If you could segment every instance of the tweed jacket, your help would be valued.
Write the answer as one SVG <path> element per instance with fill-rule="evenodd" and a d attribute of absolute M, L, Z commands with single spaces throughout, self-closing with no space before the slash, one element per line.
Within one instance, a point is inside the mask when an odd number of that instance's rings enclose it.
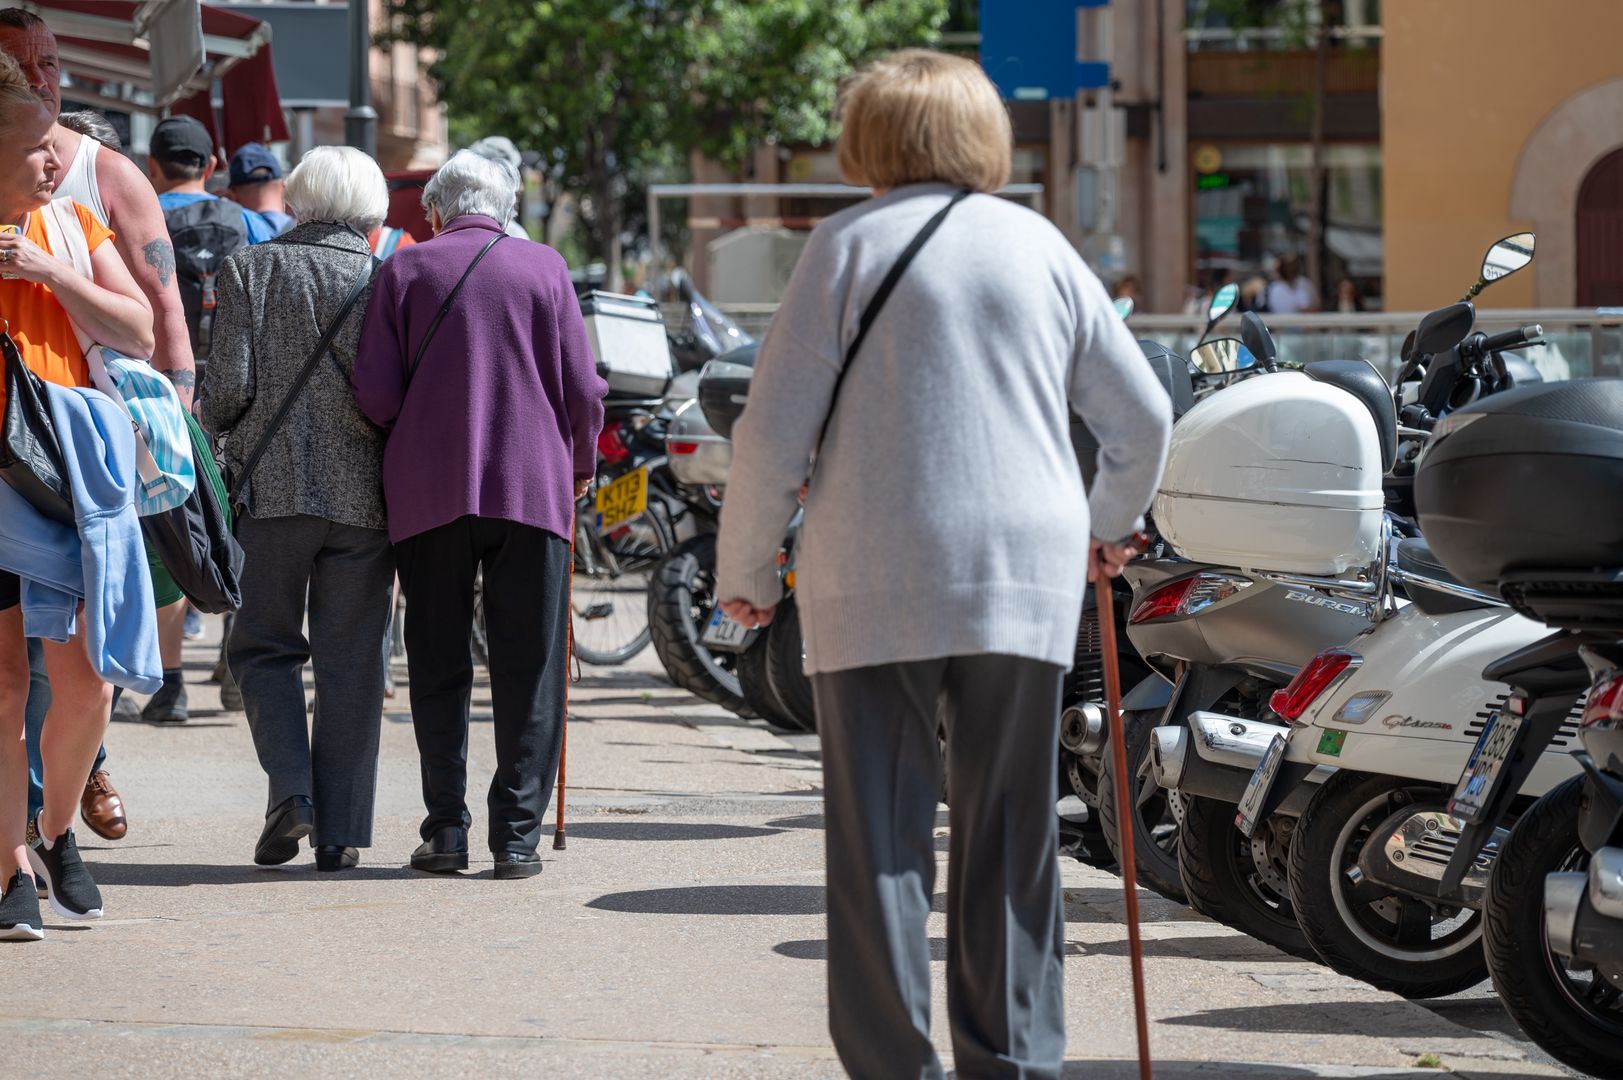
<path fill-rule="evenodd" d="M 200 395 L 199 418 L 207 430 L 223 437 L 222 453 L 229 470 L 238 475 L 330 322 L 336 317 L 358 274 L 368 271 L 370 251 L 366 238 L 339 224 L 312 222 L 301 224 L 273 240 L 239 249 L 221 267 L 211 346 Z M 387 528 L 382 483 L 384 433 L 361 413 L 349 383 L 370 291 L 370 284 L 270 443 L 243 495 L 249 515 L 258 518 L 309 515 L 360 528 Z"/>

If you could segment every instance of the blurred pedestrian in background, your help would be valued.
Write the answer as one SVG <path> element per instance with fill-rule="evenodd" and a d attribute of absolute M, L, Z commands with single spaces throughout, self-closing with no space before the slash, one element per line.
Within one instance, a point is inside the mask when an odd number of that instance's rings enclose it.
<path fill-rule="evenodd" d="M 244 207 L 257 213 L 269 223 L 278 235 L 294 225 L 294 218 L 286 212 L 284 183 L 281 162 L 267 148 L 258 143 L 246 143 L 232 155 L 229 162 L 227 197 Z"/>
<path fill-rule="evenodd" d="M 1270 281 L 1267 291 L 1267 310 L 1275 315 L 1313 312 L 1319 309 L 1317 289 L 1314 282 L 1304 273 L 1301 257 L 1294 255 L 1286 255 L 1277 260 L 1274 279 Z"/>
<path fill-rule="evenodd" d="M 488 794 L 488 842 L 498 878 L 528 877 L 541 870 L 537 849 L 561 751 L 568 658 L 568 602 L 574 506 L 594 474 L 606 383 L 598 376 L 567 265 L 553 249 L 508 235 L 518 180 L 511 166 L 465 150 L 454 155 L 428 183 L 423 196 L 436 237 L 394 252 L 379 273 L 353 380 L 362 410 L 390 432 L 383 467 L 388 516 L 408 612 L 405 628 L 412 714 L 421 760 L 426 815 L 412 866 L 430 872 L 452 872 L 468 866 L 466 755 L 473 670 L 470 652 L 475 578 L 482 570 L 497 767 Z"/>
<path fill-rule="evenodd" d="M 1038 214 L 994 196 L 1011 172 L 1012 127 L 998 93 L 974 61 L 911 49 L 870 64 L 845 89 L 838 155 L 846 182 L 873 187 L 876 197 L 825 220 L 812 234 L 760 350 L 723 511 L 717 592 L 730 616 L 747 624 L 768 622 L 782 594 L 776 556 L 815 452 L 795 580 L 823 750 L 827 852 L 830 1028 L 843 1064 L 854 1077 L 943 1077 L 930 1037 L 931 951 L 926 929 L 936 877 L 935 822 L 940 785 L 937 716 L 945 717 L 951 828 L 948 890 L 947 997 L 957 1071 L 966 1076 L 1058 1077 L 1064 1056 L 1063 917 L 1056 852 L 1057 749 L 1062 677 L 1071 660 L 1090 565 L 1118 573 L 1158 481 L 1170 423 L 1170 404 L 1101 284 L 1062 234 Z M 1095 489 L 1086 494 L 1068 434 L 1073 407 L 1102 443 Z M 876 314 L 881 283 L 930 221 L 940 222 Z"/>
<path fill-rule="evenodd" d="M 268 811 L 253 859 L 262 865 L 288 862 L 312 830 L 318 871 L 352 868 L 371 843 L 384 675 L 379 643 L 386 632 L 395 566 L 386 528 L 381 476 L 383 433 L 362 415 L 349 386 L 373 264 L 365 234 L 381 222 L 389 202 L 384 177 L 373 159 L 350 147 L 319 147 L 309 151 L 290 177 L 286 193 L 300 224 L 268 244 L 242 248 L 222 265 L 213 347 L 202 393 L 201 420 L 211 432 L 224 433 L 224 459 L 237 479 L 263 442 L 263 457 L 237 494 L 247 509 L 235 524 L 246 558 L 241 584 L 243 601 L 226 642 L 228 664 L 241 691 L 260 764 L 269 778 Z M 330 346 L 302 387 L 295 381 L 335 322 Z M 316 685 L 314 714 L 308 725 L 302 671 L 311 662 Z M 288 399 L 293 403 L 279 427 L 270 424 Z"/>
<path fill-rule="evenodd" d="M 508 235 L 521 239 L 529 239 L 528 234 L 519 219 L 522 205 L 523 191 L 522 155 L 512 140 L 504 136 L 488 136 L 473 143 L 469 148 L 472 152 L 492 161 L 506 165 L 511 171 L 514 181 L 513 199 L 514 203 L 513 213 L 503 229 Z"/>

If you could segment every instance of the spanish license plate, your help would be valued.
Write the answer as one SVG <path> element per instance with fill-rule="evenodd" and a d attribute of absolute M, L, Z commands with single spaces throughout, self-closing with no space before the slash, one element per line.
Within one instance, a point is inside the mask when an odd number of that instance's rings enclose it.
<path fill-rule="evenodd" d="M 742 652 L 753 639 L 756 631 L 732 619 L 718 608 L 712 614 L 701 637 L 703 644 L 714 650 L 732 652 Z"/>
<path fill-rule="evenodd" d="M 1266 749 L 1262 759 L 1254 771 L 1238 806 L 1235 820 L 1236 826 L 1245 837 L 1251 837 L 1261 816 L 1261 812 L 1284 758 L 1287 743 L 1283 736 L 1275 735 Z"/>
<path fill-rule="evenodd" d="M 597 528 L 600 533 L 608 533 L 636 521 L 646 512 L 648 495 L 648 469 L 639 469 L 618 478 L 598 490 L 595 503 Z"/>
<path fill-rule="evenodd" d="M 1502 709 L 1491 717 L 1481 733 L 1464 769 L 1448 806 L 1449 813 L 1473 824 L 1480 823 L 1494 789 L 1497 777 L 1515 749 L 1523 718 Z"/>

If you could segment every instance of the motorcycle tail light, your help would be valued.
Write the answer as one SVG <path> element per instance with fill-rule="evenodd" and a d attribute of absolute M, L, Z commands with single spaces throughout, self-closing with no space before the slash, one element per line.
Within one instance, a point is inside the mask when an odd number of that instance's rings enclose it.
<path fill-rule="evenodd" d="M 1172 615 L 1191 615 L 1233 595 L 1252 584 L 1248 578 L 1217 574 L 1199 573 L 1169 582 L 1148 593 L 1133 608 L 1128 619 L 1129 624 L 1136 624 Z"/>
<path fill-rule="evenodd" d="M 606 464 L 615 465 L 627 459 L 630 455 L 622 437 L 622 425 L 617 422 L 605 425 L 598 436 L 597 445 L 598 452 Z"/>
<path fill-rule="evenodd" d="M 697 453 L 699 446 L 698 442 L 688 441 L 669 441 L 666 448 L 671 455 L 686 456 Z"/>
<path fill-rule="evenodd" d="M 1581 728 L 1603 723 L 1615 724 L 1623 721 L 1623 672 L 1614 671 L 1600 677 L 1590 689 L 1580 723 Z"/>
<path fill-rule="evenodd" d="M 1269 701 L 1270 708 L 1287 722 L 1296 723 L 1312 703 L 1332 686 L 1351 667 L 1361 660 L 1356 654 L 1340 649 L 1322 651 L 1302 668 L 1285 688 L 1274 692 Z"/>

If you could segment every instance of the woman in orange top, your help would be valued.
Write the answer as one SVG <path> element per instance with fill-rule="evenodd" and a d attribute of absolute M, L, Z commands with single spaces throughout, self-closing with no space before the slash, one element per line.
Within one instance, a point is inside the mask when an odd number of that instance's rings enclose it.
<path fill-rule="evenodd" d="M 50 201 L 59 164 L 52 148 L 53 109 L 34 95 L 14 58 L 0 53 L 0 228 L 0 314 L 26 365 L 43 379 L 62 385 L 90 386 L 89 371 L 73 330 L 73 321 L 100 343 L 136 356 L 150 355 L 153 345 L 151 309 L 108 239 L 110 235 L 83 207 L 76 207 L 90 250 L 94 282 L 77 274 L 69 262 L 50 253 L 40 209 Z M 24 716 L 29 676 L 17 577 L 0 571 L 0 938 L 38 938 L 43 935 L 31 871 L 43 873 L 53 909 L 64 918 L 96 918 L 102 913 L 100 895 L 78 856 L 70 825 L 109 716 L 112 690 L 93 670 L 82 630 L 66 644 L 43 643 L 53 697 L 41 738 L 47 790 L 45 808 L 35 823 L 26 822 Z M 73 783 L 48 783 L 52 777 L 76 777 Z"/>

